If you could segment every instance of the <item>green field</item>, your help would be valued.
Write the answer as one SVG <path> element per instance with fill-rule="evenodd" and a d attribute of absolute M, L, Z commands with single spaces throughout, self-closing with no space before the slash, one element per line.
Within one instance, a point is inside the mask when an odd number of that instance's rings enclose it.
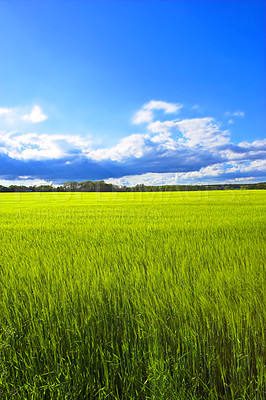
<path fill-rule="evenodd" d="M 0 195 L 1 238 L 0 259 L 0 399 L 156 399 L 160 400 L 195 399 L 265 399 L 265 328 L 266 191 L 242 191 L 140 193 L 17 193 Z"/>

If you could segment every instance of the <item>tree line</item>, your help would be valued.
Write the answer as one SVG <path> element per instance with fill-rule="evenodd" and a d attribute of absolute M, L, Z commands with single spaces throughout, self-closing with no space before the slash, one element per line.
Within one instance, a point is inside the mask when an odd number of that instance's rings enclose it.
<path fill-rule="evenodd" d="M 189 191 L 222 190 L 239 190 L 262 189 L 266 189 L 266 182 L 247 184 L 226 184 L 204 185 L 163 185 L 155 186 L 140 184 L 133 187 L 129 187 L 125 186 L 121 187 L 101 180 L 102 181 L 87 181 L 81 182 L 69 181 L 60 186 L 48 185 L 33 186 L 13 185 L 7 187 L 0 185 L 0 192 L 152 192 L 175 191 Z"/>

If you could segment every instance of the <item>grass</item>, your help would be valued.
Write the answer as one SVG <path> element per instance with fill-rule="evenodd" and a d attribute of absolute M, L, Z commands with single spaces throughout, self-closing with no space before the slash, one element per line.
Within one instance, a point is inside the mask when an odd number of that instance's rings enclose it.
<path fill-rule="evenodd" d="M 0 195 L 1 231 L 0 264 L 0 399 L 159 399 L 215 399 L 256 400 L 265 398 L 265 261 L 266 191 L 224 191 L 216 192 L 116 193 L 17 193 Z"/>

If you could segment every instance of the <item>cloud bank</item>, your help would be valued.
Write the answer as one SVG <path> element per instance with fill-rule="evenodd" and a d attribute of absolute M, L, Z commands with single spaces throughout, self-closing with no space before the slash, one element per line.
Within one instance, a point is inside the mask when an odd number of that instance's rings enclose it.
<path fill-rule="evenodd" d="M 61 183 L 68 180 L 94 180 L 102 179 L 121 185 L 133 185 L 138 183 L 155 184 L 202 183 L 256 181 L 266 180 L 266 140 L 257 140 L 252 142 L 232 143 L 229 130 L 223 129 L 220 123 L 211 117 L 176 119 L 167 119 L 168 115 L 178 113 L 183 106 L 178 103 L 170 103 L 152 100 L 135 113 L 132 120 L 132 124 L 146 123 L 146 133 L 134 133 L 125 137 L 112 147 L 95 148 L 92 138 L 73 135 L 68 135 L 9 132 L 3 130 L 0 134 L 0 180 L 9 180 L 31 179 L 36 179 Z M 39 122 L 46 117 L 41 110 L 33 107 L 30 113 L 25 115 L 34 123 Z M 162 112 L 163 119 L 155 119 L 156 114 Z M 0 112 L 8 109 L 0 108 Z M 8 111 L 1 112 L 6 115 Z"/>

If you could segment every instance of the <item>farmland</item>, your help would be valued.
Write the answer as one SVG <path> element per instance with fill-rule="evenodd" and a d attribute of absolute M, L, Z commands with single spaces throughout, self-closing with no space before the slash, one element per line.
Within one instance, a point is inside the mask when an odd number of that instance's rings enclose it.
<path fill-rule="evenodd" d="M 266 191 L 250 190 L 217 192 L 113 193 L 6 193 L 0 194 L 1 234 L 0 261 L 0 398 L 7 399 L 174 399 L 245 399 L 256 400 L 265 398 L 265 328 Z"/>

